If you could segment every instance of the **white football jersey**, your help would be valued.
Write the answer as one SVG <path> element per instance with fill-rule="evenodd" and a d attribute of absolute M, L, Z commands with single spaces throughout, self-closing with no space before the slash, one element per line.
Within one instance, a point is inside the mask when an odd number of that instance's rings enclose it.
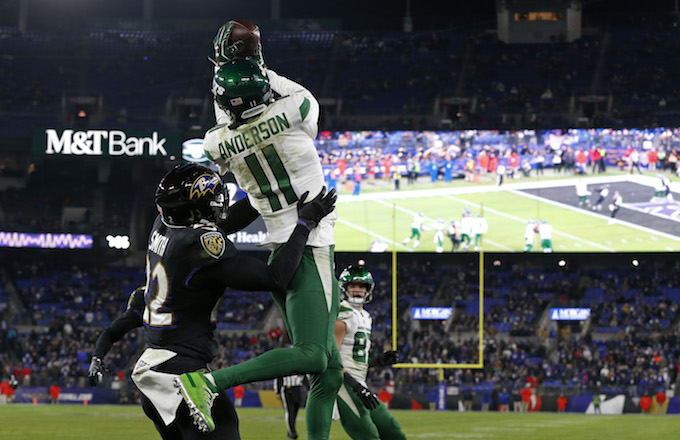
<path fill-rule="evenodd" d="M 365 386 L 368 367 L 369 354 L 371 346 L 371 339 L 372 319 L 369 313 L 362 308 L 353 305 L 346 301 L 341 301 L 338 319 L 346 324 L 346 332 L 340 348 L 340 352 L 344 368 L 350 373 L 350 375 Z"/>
<path fill-rule="evenodd" d="M 415 229 L 420 230 L 424 227 L 425 217 L 420 215 L 421 214 L 417 214 L 413 219 L 411 226 L 411 227 Z"/>
<path fill-rule="evenodd" d="M 221 175 L 228 170 L 233 173 L 238 184 L 248 195 L 251 205 L 261 214 L 267 229 L 267 235 L 261 244 L 272 248 L 287 241 L 298 221 L 297 202 L 301 194 L 309 190 L 308 201 L 315 197 L 326 184 L 318 153 L 313 141 L 318 132 L 319 105 L 311 92 L 296 83 L 267 70 L 272 88 L 283 96 L 268 106 L 266 110 L 251 121 L 233 129 L 226 125 L 217 125 L 207 132 L 204 139 L 204 149 L 207 155 L 219 168 Z M 310 233 L 307 244 L 311 246 L 326 246 L 334 243 L 333 228 L 337 215 L 334 210 Z"/>

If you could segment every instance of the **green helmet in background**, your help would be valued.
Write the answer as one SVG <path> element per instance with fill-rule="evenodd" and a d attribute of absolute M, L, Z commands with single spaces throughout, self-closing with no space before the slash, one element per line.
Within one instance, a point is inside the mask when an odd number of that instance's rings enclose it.
<path fill-rule="evenodd" d="M 353 304 L 367 304 L 372 300 L 375 283 L 371 273 L 363 266 L 356 266 L 350 265 L 342 271 L 339 277 L 339 286 L 341 294 L 341 299 L 349 302 Z M 355 283 L 356 283 L 365 285 L 367 290 L 366 295 L 362 298 L 354 298 L 349 295 L 348 290 L 349 285 Z"/>
<path fill-rule="evenodd" d="M 225 62 L 218 70 L 213 77 L 212 92 L 219 107 L 233 117 L 235 121 L 244 121 L 258 115 L 266 110 L 267 106 L 272 100 L 273 95 L 268 77 L 253 58 L 248 57 L 243 59 L 235 59 Z"/>

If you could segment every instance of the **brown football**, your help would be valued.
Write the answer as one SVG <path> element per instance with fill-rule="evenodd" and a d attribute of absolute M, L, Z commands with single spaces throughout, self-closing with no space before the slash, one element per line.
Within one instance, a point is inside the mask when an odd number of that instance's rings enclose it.
<path fill-rule="evenodd" d="M 238 41 L 243 41 L 244 44 L 235 55 L 237 57 L 243 57 L 255 55 L 260 39 L 260 31 L 258 25 L 246 20 L 233 20 L 230 22 L 234 25 L 227 44 L 231 45 Z"/>

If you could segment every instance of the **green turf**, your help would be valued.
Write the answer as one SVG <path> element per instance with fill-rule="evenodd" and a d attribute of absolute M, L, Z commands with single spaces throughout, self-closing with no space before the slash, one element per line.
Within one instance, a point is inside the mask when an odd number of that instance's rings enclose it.
<path fill-rule="evenodd" d="M 452 219 L 459 219 L 464 208 L 469 207 L 473 216 L 483 212 L 489 226 L 489 232 L 483 237 L 483 249 L 488 252 L 521 252 L 524 246 L 524 229 L 529 219 L 545 219 L 553 225 L 553 247 L 555 252 L 629 252 L 680 251 L 680 238 L 673 238 L 665 234 L 627 223 L 608 224 L 608 210 L 595 215 L 589 210 L 572 209 L 535 198 L 518 191 L 487 192 L 466 194 L 438 195 L 423 194 L 413 198 L 414 191 L 407 190 L 402 193 L 384 191 L 384 196 L 369 200 L 354 200 L 349 196 L 338 202 L 338 220 L 335 230 L 337 251 L 365 251 L 370 249 L 372 240 L 381 240 L 388 244 L 390 252 L 395 244 L 398 251 L 409 252 L 414 250 L 410 244 L 403 245 L 402 240 L 410 234 L 410 225 L 414 215 L 422 211 L 426 216 L 426 226 L 430 229 L 423 231 L 418 252 L 435 252 L 433 225 L 439 218 L 444 219 L 447 224 Z M 536 234 L 533 252 L 541 252 L 540 240 Z M 432 189 L 431 184 L 416 185 L 415 190 Z M 451 241 L 445 236 L 444 249 L 448 252 L 451 248 Z M 439 184 L 438 189 L 446 188 L 443 184 Z M 461 186 L 458 182 L 453 187 Z"/>
<path fill-rule="evenodd" d="M 573 414 L 539 413 L 535 414 L 495 413 L 470 413 L 426 411 L 393 411 L 409 439 L 468 439 L 533 440 L 557 439 L 564 440 L 638 440 L 642 438 L 677 438 L 679 419 L 675 416 L 630 415 L 616 416 L 600 416 Z M 30 440 L 77 439 L 115 440 L 124 439 L 139 440 L 160 438 L 139 406 L 120 406 L 98 405 L 83 406 L 67 405 L 9 405 L 0 407 L 0 438 L 4 440 Z M 286 439 L 283 410 L 266 409 L 240 409 L 241 435 L 244 440 Z M 345 440 L 349 438 L 344 432 L 339 422 L 334 422 L 331 433 L 331 439 Z M 300 412 L 297 423 L 301 440 L 306 438 L 305 432 L 304 412 Z"/>

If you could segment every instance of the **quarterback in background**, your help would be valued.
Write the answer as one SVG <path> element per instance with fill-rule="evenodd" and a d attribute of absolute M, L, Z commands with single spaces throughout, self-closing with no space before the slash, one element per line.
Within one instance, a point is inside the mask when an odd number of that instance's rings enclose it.
<path fill-rule="evenodd" d="M 367 387 L 366 380 L 368 367 L 392 365 L 398 361 L 398 352 L 388 351 L 369 359 L 371 343 L 372 318 L 363 306 L 371 301 L 375 284 L 371 273 L 362 265 L 350 265 L 340 274 L 339 281 L 342 300 L 338 319 L 335 325 L 335 337 L 340 350 L 344 367 L 344 384 L 338 393 L 337 406 L 343 428 L 353 440 L 373 440 L 379 438 L 385 440 L 400 440 L 406 438 L 398 421 L 390 414 L 388 410 Z"/>
<path fill-rule="evenodd" d="M 286 242 L 298 223 L 296 208 L 298 201 L 310 197 L 324 197 L 325 178 L 314 142 L 318 129 L 319 105 L 312 93 L 302 86 L 263 67 L 258 45 L 256 54 L 228 50 L 216 55 L 217 66 L 212 89 L 219 111 L 226 114 L 226 119 L 207 132 L 204 139 L 204 149 L 208 158 L 217 165 L 221 174 L 231 171 L 256 212 L 263 218 L 268 233 L 260 245 L 270 249 L 277 255 L 279 247 Z M 326 440 L 330 432 L 333 405 L 342 382 L 342 364 L 333 333 L 339 306 L 338 284 L 334 274 L 334 222 L 338 215 L 333 211 L 309 225 L 310 232 L 303 255 L 303 260 L 286 289 L 272 290 L 272 296 L 281 313 L 294 347 L 271 350 L 252 360 L 205 375 L 199 372 L 181 376 L 181 381 L 186 400 L 198 409 L 197 424 L 211 426 L 211 406 L 205 404 L 205 396 L 240 384 L 270 379 L 297 373 L 311 373 L 311 387 L 306 410 L 307 438 L 311 440 Z M 238 27 L 234 26 L 231 32 L 217 35 L 216 51 L 234 46 L 231 37 Z M 335 198 L 335 192 L 331 190 L 326 197 Z M 281 97 L 275 101 L 274 91 Z"/>

